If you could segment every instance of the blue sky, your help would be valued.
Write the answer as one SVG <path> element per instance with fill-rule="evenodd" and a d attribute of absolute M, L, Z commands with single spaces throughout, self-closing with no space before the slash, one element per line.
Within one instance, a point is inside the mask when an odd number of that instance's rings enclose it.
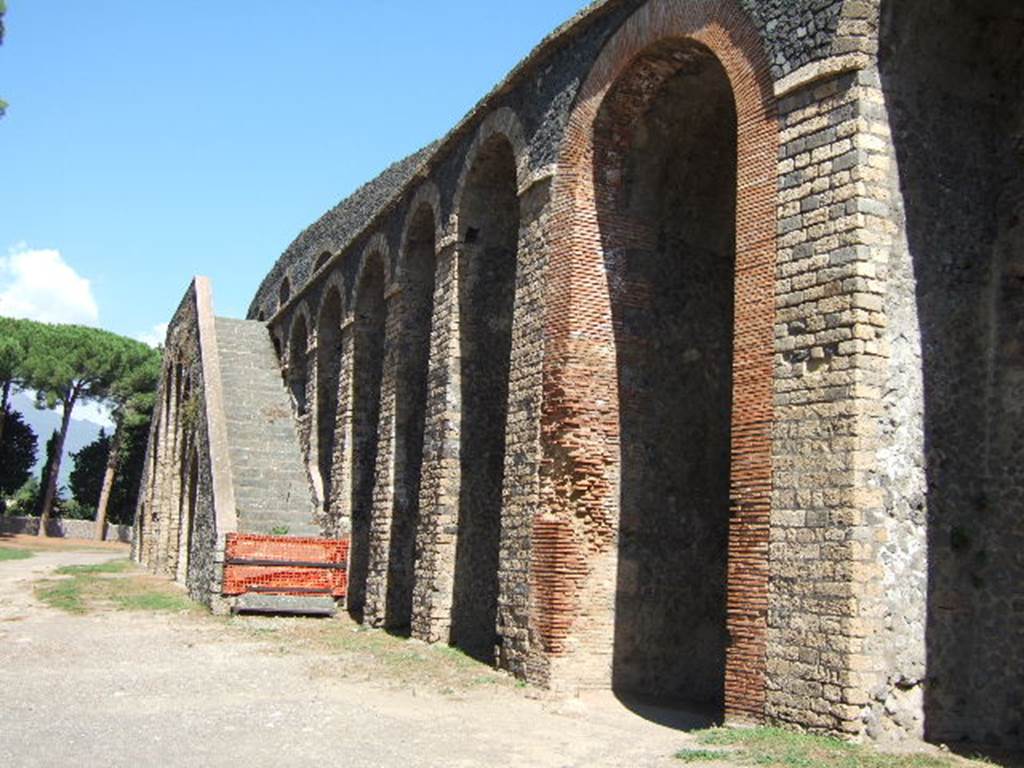
<path fill-rule="evenodd" d="M 586 0 L 485 0 L 360 2 L 317 0 L 182 0 L 173 3 L 150 0 L 8 0 L 7 37 L 0 49 L 0 95 L 11 104 L 0 125 L 0 312 L 53 321 L 83 322 L 141 338 L 169 318 L 194 273 L 213 278 L 218 314 L 242 316 L 263 274 L 302 228 L 384 167 L 444 134 L 546 34 L 587 4 Z"/>

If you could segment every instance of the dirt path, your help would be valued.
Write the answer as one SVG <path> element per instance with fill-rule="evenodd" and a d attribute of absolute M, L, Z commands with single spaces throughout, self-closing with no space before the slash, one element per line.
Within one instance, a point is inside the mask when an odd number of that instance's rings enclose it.
<path fill-rule="evenodd" d="M 60 565 L 100 563 L 112 558 L 110 552 L 42 551 L 29 560 L 0 563 L 0 766 L 104 765 L 109 766 L 276 766 L 319 764 L 341 766 L 454 766 L 623 767 L 680 765 L 670 756 L 692 741 L 685 733 L 663 725 L 629 712 L 609 697 L 567 701 L 541 700 L 515 689 L 482 690 L 456 696 L 395 689 L 325 674 L 337 657 L 306 649 L 283 653 L 274 643 L 253 639 L 206 615 L 105 612 L 73 617 L 40 604 L 31 597 L 31 583 Z"/>

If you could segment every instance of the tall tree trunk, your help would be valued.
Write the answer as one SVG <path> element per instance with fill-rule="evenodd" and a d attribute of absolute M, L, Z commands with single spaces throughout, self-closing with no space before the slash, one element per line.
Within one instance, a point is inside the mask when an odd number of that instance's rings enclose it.
<path fill-rule="evenodd" d="M 51 516 L 57 493 L 57 489 L 63 450 L 75 401 L 74 395 L 64 403 L 61 426 L 54 454 L 54 458 L 50 470 L 50 475 L 46 487 L 41 513 L 38 533 L 39 537 L 45 537 L 47 524 Z"/>
<path fill-rule="evenodd" d="M 112 439 L 96 514 L 95 538 L 100 541 L 105 541 L 107 525 L 107 513 L 109 501 L 120 459 L 121 428 L 119 424 Z"/>
<path fill-rule="evenodd" d="M 12 382 L 8 380 L 3 382 L 2 393 L 2 399 L 0 399 L 0 444 L 2 444 L 5 424 L 7 416 L 8 406 L 12 386 Z"/>

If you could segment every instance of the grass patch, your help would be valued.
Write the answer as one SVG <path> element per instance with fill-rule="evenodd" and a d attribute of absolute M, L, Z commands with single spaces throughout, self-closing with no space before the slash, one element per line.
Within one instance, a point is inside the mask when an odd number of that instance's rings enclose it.
<path fill-rule="evenodd" d="M 109 562 L 95 565 L 63 566 L 57 569 L 55 573 L 59 575 L 74 576 L 94 576 L 108 574 L 118 574 L 130 572 L 136 570 L 134 565 L 128 560 L 114 560 Z"/>
<path fill-rule="evenodd" d="M 762 766 L 766 768 L 950 768 L 967 764 L 963 760 L 923 754 L 889 754 L 880 752 L 869 746 L 854 744 L 834 738 L 799 733 L 778 728 L 720 729 L 707 730 L 698 736 L 698 742 L 704 746 L 729 748 L 728 759 L 739 766 Z M 685 762 L 701 762 L 696 758 L 687 759 L 681 756 L 685 751 L 676 756 Z M 715 758 L 727 757 L 720 751 Z"/>
<path fill-rule="evenodd" d="M 397 687 L 422 688 L 448 694 L 491 688 L 516 689 L 515 681 L 466 655 L 457 649 L 442 645 L 429 645 L 385 632 L 359 626 L 345 616 L 330 620 L 320 620 L 254 617 L 233 617 L 228 621 L 231 625 L 242 629 L 254 639 L 271 642 L 273 653 L 284 654 L 304 649 L 324 654 L 332 660 L 322 668 L 323 675 L 374 680 Z"/>
<path fill-rule="evenodd" d="M 121 610 L 153 612 L 178 612 L 192 610 L 198 608 L 195 604 L 182 594 L 175 592 L 162 592 L 150 590 L 134 592 L 122 592 L 112 596 L 113 601 Z"/>
<path fill-rule="evenodd" d="M 683 749 L 675 754 L 675 759 L 685 764 L 693 764 L 711 762 L 727 758 L 726 753 L 718 751 L 702 749 Z"/>
<path fill-rule="evenodd" d="M 162 579 L 141 572 L 128 560 L 115 560 L 106 563 L 84 566 L 67 566 L 56 569 L 55 578 L 48 578 L 35 583 L 36 598 L 51 607 L 73 614 L 83 614 L 104 608 L 131 611 L 160 612 L 179 612 L 193 610 L 198 607 L 171 584 Z"/>
<path fill-rule="evenodd" d="M 25 560 L 33 557 L 34 553 L 26 549 L 10 548 L 4 548 L 0 547 L 0 562 L 5 561 Z"/>
<path fill-rule="evenodd" d="M 86 605 L 82 592 L 81 585 L 74 580 L 45 580 L 36 584 L 35 591 L 36 598 L 51 607 L 73 614 L 83 614 L 87 612 Z"/>

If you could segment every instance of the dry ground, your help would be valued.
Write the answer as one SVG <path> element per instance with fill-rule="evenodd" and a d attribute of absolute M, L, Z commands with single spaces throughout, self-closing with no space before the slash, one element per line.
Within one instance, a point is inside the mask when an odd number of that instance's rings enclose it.
<path fill-rule="evenodd" d="M 946 766 L 947 760 L 837 754 L 823 763 L 806 750 L 765 761 L 754 752 L 724 760 L 719 755 L 737 748 L 736 744 L 705 744 L 678 726 L 694 726 L 700 721 L 654 709 L 632 712 L 607 695 L 563 701 L 524 687 L 451 651 L 361 631 L 346 620 L 327 621 L 213 617 L 184 603 L 173 585 L 119 566 L 99 574 L 89 567 L 127 556 L 123 547 L 44 542 L 17 536 L 0 540 L 0 548 L 30 549 L 30 558 L 0 562 L 0 766 L 274 766 L 316 764 L 343 766 L 537 766 L 594 768 L 624 766 L 737 765 L 816 766 Z M 77 589 L 82 601 L 79 613 L 68 613 L 67 595 Z M 711 741 L 736 741 L 726 732 L 712 732 Z"/>

